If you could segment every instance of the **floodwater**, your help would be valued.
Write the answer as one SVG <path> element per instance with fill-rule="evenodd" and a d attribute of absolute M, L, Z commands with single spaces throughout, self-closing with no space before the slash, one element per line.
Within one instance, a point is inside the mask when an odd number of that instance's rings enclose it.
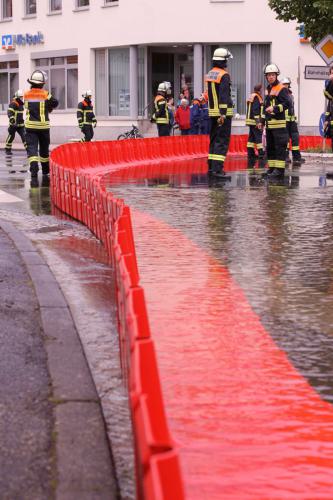
<path fill-rule="evenodd" d="M 179 450 L 187 497 L 191 499 L 298 499 L 333 499 L 333 312 L 333 181 L 326 179 L 326 171 L 333 171 L 333 166 L 308 162 L 299 169 L 287 171 L 283 182 L 268 182 L 259 174 L 245 171 L 245 160 L 236 158 L 228 165 L 232 178 L 227 182 L 212 182 L 207 179 L 205 160 L 174 164 L 155 169 L 142 169 L 125 182 L 122 178 L 107 178 L 108 189 L 124 200 L 131 208 L 141 283 L 145 290 L 152 333 L 156 346 L 163 390 L 171 432 Z"/>

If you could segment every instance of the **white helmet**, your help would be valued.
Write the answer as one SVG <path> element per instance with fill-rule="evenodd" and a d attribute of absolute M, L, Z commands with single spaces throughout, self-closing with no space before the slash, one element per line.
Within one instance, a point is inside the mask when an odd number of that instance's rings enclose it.
<path fill-rule="evenodd" d="M 280 73 L 280 71 L 277 65 L 273 63 L 269 63 L 265 65 L 263 69 L 264 74 L 267 75 L 269 73 L 276 73 L 278 76 Z"/>
<path fill-rule="evenodd" d="M 23 90 L 20 89 L 16 91 L 14 95 L 14 98 L 17 98 L 22 99 L 24 95 Z"/>
<path fill-rule="evenodd" d="M 85 90 L 82 95 L 82 97 L 86 98 L 87 97 L 92 97 L 92 93 L 93 94 L 91 89 L 87 89 L 89 90 Z"/>
<path fill-rule="evenodd" d="M 230 58 L 231 60 L 233 57 L 231 53 L 228 49 L 224 48 L 219 48 L 215 50 L 213 56 L 213 61 L 226 61 Z"/>
<path fill-rule="evenodd" d="M 158 85 L 158 92 L 164 92 L 168 94 L 172 93 L 171 92 L 171 83 L 169 82 L 164 81 Z"/>
<path fill-rule="evenodd" d="M 46 72 L 45 72 L 41 70 L 34 70 L 27 82 L 33 84 L 40 84 L 44 85 L 46 82 L 48 78 Z"/>
<path fill-rule="evenodd" d="M 280 79 L 279 79 L 281 84 L 286 84 L 290 85 L 291 83 L 291 79 L 288 77 L 282 77 L 281 75 Z"/>

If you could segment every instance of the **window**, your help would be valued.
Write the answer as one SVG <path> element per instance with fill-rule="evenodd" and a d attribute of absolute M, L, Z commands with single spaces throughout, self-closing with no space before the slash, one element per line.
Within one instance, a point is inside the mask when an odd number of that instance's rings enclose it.
<path fill-rule="evenodd" d="M 3 19 L 7 19 L 12 18 L 12 0 L 2 0 L 1 5 L 1 18 Z"/>
<path fill-rule="evenodd" d="M 86 7 L 89 6 L 89 0 L 76 0 L 76 8 Z"/>
<path fill-rule="evenodd" d="M 37 12 L 36 4 L 36 0 L 25 0 L 25 14 L 26 16 L 31 15 L 35 15 Z"/>
<path fill-rule="evenodd" d="M 62 0 L 50 0 L 50 12 L 60 12 L 62 9 Z"/>
<path fill-rule="evenodd" d="M 104 0 L 104 6 L 106 6 L 110 5 L 114 3 L 118 3 L 118 0 Z"/>
<path fill-rule="evenodd" d="M 19 83 L 18 62 L 17 60 L 13 61 L 5 62 L 0 62 L 0 110 L 4 111 L 8 109 L 8 105 L 11 99 L 15 92 L 18 88 Z"/>
<path fill-rule="evenodd" d="M 124 48 L 122 49 L 109 49 L 109 63 L 108 67 L 109 79 L 109 116 L 129 116 L 130 112 L 129 72 L 129 48 Z"/>
<path fill-rule="evenodd" d="M 59 105 L 57 109 L 75 109 L 78 102 L 78 56 L 73 55 L 71 56 L 36 59 L 35 62 L 36 69 L 41 69 L 46 72 L 48 76 L 48 80 L 45 87 L 59 100 Z"/>

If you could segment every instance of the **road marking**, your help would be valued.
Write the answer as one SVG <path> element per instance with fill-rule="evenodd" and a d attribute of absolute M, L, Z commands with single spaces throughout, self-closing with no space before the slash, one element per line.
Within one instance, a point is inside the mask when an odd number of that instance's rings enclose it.
<path fill-rule="evenodd" d="M 23 200 L 19 198 L 4 191 L 0 190 L 0 203 L 10 203 L 23 202 Z"/>

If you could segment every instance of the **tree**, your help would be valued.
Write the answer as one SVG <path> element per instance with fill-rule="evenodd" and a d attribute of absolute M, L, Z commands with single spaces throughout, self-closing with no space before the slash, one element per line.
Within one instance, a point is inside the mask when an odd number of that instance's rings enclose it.
<path fill-rule="evenodd" d="M 285 21 L 286 22 L 294 20 L 304 27 L 304 35 L 307 37 L 311 37 L 313 45 L 317 43 L 328 34 L 333 33 L 333 0 L 269 0 L 268 2 L 271 9 L 277 13 L 277 19 Z M 300 30 L 300 26 L 296 29 Z"/>

